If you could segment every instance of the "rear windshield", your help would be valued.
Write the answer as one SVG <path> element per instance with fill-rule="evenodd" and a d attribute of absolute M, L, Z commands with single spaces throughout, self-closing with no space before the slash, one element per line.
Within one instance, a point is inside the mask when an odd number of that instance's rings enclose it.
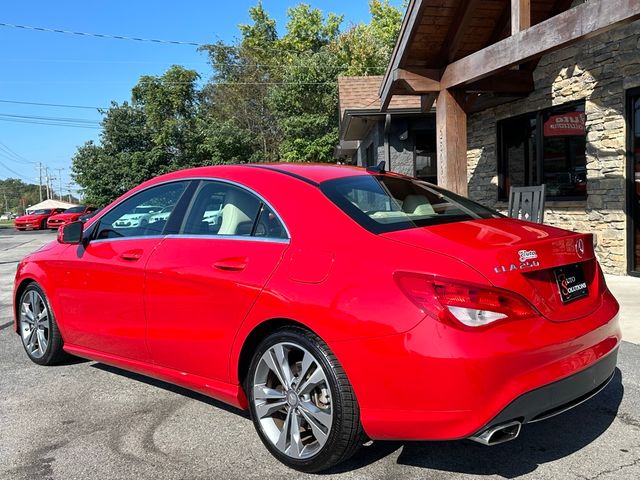
<path fill-rule="evenodd" d="M 322 183 L 320 187 L 324 194 L 335 204 L 363 227 L 374 233 L 380 233 L 468 220 L 502 217 L 502 215 L 465 198 L 424 182 L 408 178 L 385 176 L 363 175 L 332 180 Z"/>

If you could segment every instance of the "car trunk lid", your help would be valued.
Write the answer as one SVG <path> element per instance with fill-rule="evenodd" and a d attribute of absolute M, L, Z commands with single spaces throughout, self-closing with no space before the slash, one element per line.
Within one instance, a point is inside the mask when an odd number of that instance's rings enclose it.
<path fill-rule="evenodd" d="M 599 306 L 604 283 L 594 255 L 592 234 L 575 233 L 548 226 L 506 218 L 475 220 L 402 230 L 383 234 L 386 238 L 453 256 L 481 273 L 495 286 L 515 292 L 526 298 L 549 320 L 561 322 L 573 320 L 592 313 Z M 582 284 L 586 284 L 587 294 L 578 298 L 571 298 L 583 293 Z M 561 287 L 566 295 L 562 298 Z"/>

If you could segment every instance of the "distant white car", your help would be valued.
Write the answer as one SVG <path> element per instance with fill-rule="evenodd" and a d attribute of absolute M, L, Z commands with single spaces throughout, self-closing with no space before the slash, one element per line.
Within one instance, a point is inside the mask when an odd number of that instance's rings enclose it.
<path fill-rule="evenodd" d="M 164 207 L 156 206 L 137 206 L 133 212 L 126 214 L 121 217 L 112 224 L 115 229 L 130 228 L 143 227 L 149 224 L 149 220 L 153 215 L 161 212 Z"/>
<path fill-rule="evenodd" d="M 164 208 L 159 212 L 154 214 L 149 217 L 148 222 L 150 224 L 160 221 L 164 221 L 168 220 L 169 217 L 174 208 L 174 205 L 171 205 Z"/>

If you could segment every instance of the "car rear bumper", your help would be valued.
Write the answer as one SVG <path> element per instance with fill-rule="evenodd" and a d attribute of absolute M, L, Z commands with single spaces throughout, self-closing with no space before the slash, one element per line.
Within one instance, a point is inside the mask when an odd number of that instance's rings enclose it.
<path fill-rule="evenodd" d="M 615 348 L 612 352 L 591 366 L 573 375 L 523 394 L 512 402 L 486 425 L 478 431 L 484 431 L 493 427 L 515 421 L 525 424 L 544 420 L 569 410 L 588 400 L 605 388 L 614 376 L 617 363 L 618 348 Z"/>
<path fill-rule="evenodd" d="M 418 440 L 450 440 L 467 438 L 492 426 L 516 419 L 525 422 L 540 420 L 579 403 L 605 385 L 615 369 L 617 350 L 621 337 L 617 315 L 618 303 L 608 294 L 601 307 L 593 315 L 573 322 L 553 323 L 542 318 L 518 322 L 509 322 L 483 332 L 460 331 L 428 317 L 412 330 L 404 334 L 365 340 L 330 343 L 331 347 L 343 365 L 353 386 L 361 408 L 361 421 L 366 432 L 373 439 Z"/>

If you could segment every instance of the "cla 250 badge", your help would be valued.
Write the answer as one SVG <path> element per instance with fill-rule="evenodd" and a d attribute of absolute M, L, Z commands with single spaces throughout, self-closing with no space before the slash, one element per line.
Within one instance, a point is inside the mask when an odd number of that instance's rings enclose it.
<path fill-rule="evenodd" d="M 513 263 L 509 265 L 500 265 L 493 268 L 496 274 L 538 267 L 540 266 L 540 262 L 537 260 L 538 258 L 537 252 L 534 250 L 523 250 L 518 251 L 519 260 L 519 264 Z"/>

